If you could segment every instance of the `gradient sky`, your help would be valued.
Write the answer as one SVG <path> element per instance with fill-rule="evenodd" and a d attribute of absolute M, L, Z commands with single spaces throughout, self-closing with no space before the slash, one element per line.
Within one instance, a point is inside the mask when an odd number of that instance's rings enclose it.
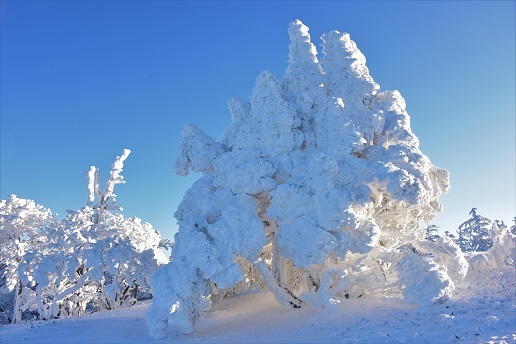
<path fill-rule="evenodd" d="M 287 30 L 290 20 L 299 19 L 309 27 L 313 42 L 319 49 L 321 35 L 331 30 L 348 32 L 366 57 L 371 75 L 382 89 L 399 90 L 406 100 L 414 133 L 419 137 L 422 151 L 438 166 L 450 171 L 452 189 L 442 200 L 444 211 L 435 222 L 443 230 L 453 231 L 466 219 L 471 208 L 476 207 L 481 215 L 510 223 L 516 214 L 515 167 L 515 1 L 400 2 L 274 1 L 48 1 L 0 0 L 0 106 L 1 122 L 0 195 L 2 199 L 13 193 L 20 197 L 32 199 L 62 216 L 66 209 L 79 209 L 87 202 L 86 172 L 92 164 L 100 168 L 103 184 L 116 157 L 125 147 L 132 150 L 123 170 L 127 184 L 117 186 L 115 192 L 126 216 L 137 216 L 150 223 L 166 237 L 172 238 L 177 226 L 173 214 L 185 191 L 198 176 L 178 177 L 173 172 L 182 125 L 192 122 L 218 140 L 231 121 L 226 102 L 234 95 L 247 100 L 259 72 L 268 70 L 281 79 L 287 65 L 289 40 Z"/>

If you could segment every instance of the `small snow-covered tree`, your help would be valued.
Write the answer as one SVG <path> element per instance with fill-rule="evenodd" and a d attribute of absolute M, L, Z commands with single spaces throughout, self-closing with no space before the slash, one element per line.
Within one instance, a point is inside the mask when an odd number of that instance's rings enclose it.
<path fill-rule="evenodd" d="M 481 273 L 486 269 L 499 269 L 514 268 L 516 260 L 516 236 L 508 228 L 503 221 L 496 220 L 491 223 L 491 221 L 486 221 L 484 217 L 482 230 L 488 232 L 482 236 L 489 238 L 489 244 L 487 249 L 466 251 L 466 256 L 470 265 L 471 270 Z M 487 240 L 483 239 L 478 246 L 481 248 L 487 246 L 482 243 Z M 492 225 L 487 228 L 488 223 Z M 479 233 L 478 229 L 475 233 Z M 467 247 L 471 247 L 474 245 L 470 245 Z"/>
<path fill-rule="evenodd" d="M 489 234 L 489 229 L 491 226 L 491 220 L 482 216 L 477 213 L 477 208 L 472 208 L 469 214 L 472 217 L 460 225 L 457 231 L 458 235 L 457 242 L 463 252 L 482 251 L 487 251 L 492 247 L 493 241 Z"/>
<path fill-rule="evenodd" d="M 99 191 L 100 176 L 96 167 L 90 169 L 88 186 L 89 192 L 87 206 L 75 211 L 69 210 L 66 218 L 55 225 L 46 232 L 47 242 L 44 247 L 26 253 L 19 265 L 18 270 L 23 287 L 22 310 L 30 310 L 38 319 L 48 319 L 65 316 L 77 316 L 89 310 L 111 309 L 132 305 L 138 300 L 151 296 L 150 276 L 160 265 L 169 261 L 160 248 L 162 239 L 158 232 L 148 223 L 144 223 L 138 218 L 126 218 L 121 214 L 111 212 L 122 209 L 116 205 L 114 185 L 124 183 L 121 174 L 124 159 L 129 155 L 129 150 L 124 150 L 122 156 L 116 158 L 110 177 L 103 192 Z"/>
<path fill-rule="evenodd" d="M 456 241 L 456 238 L 454 234 L 447 230 L 445 232 L 445 236 L 455 241 Z"/>
<path fill-rule="evenodd" d="M 22 286 L 17 271 L 19 265 L 25 252 L 38 249 L 45 245 L 47 238 L 45 229 L 54 223 L 54 216 L 49 209 L 45 208 L 31 200 L 18 198 L 16 195 L 10 195 L 8 200 L 0 200 L 0 323 L 7 323 L 11 321 L 17 322 L 21 320 L 21 315 L 18 311 L 18 317 L 13 316 L 13 310 L 15 306 L 19 308 Z"/>
<path fill-rule="evenodd" d="M 492 238 L 493 243 L 488 252 L 493 261 L 496 263 L 496 266 L 501 267 L 510 266 L 514 267 L 516 260 L 516 235 L 512 233 L 504 223 L 503 221 L 495 220 L 488 232 L 491 239 Z"/>
<path fill-rule="evenodd" d="M 425 230 L 425 239 L 430 241 L 435 242 L 440 236 L 438 233 L 438 231 L 439 227 L 435 225 L 429 225 Z"/>
<path fill-rule="evenodd" d="M 511 226 L 510 230 L 513 235 L 516 235 L 516 217 L 514 217 L 513 220 L 514 224 Z"/>
<path fill-rule="evenodd" d="M 217 142 L 192 124 L 185 126 L 175 166 L 177 174 L 186 175 L 191 171 L 204 173 L 186 193 L 175 214 L 179 224 L 171 262 L 159 270 L 153 278 L 154 300 L 146 320 L 152 336 L 163 337 L 169 325 L 175 332 L 190 333 L 200 312 L 210 308 L 211 300 L 222 295 L 232 295 L 247 289 L 266 288 L 286 307 L 302 308 L 306 303 L 327 308 L 346 298 L 377 294 L 398 295 L 413 303 L 443 302 L 450 296 L 455 276 L 464 276 L 464 265 L 456 266 L 457 274 L 448 275 L 445 257 L 438 260 L 431 251 L 445 247 L 443 255 L 458 256 L 460 251 L 450 240 L 440 240 L 418 249 L 426 234 L 420 223 L 429 223 L 441 209 L 438 197 L 449 189 L 448 172 L 438 168 L 420 151 L 417 137 L 412 133 L 404 99 L 398 91 L 380 91 L 365 64 L 365 58 L 348 34 L 333 31 L 323 36 L 323 57 L 319 60 L 306 26 L 298 20 L 290 24 L 289 64 L 283 79 L 278 81 L 269 71 L 258 76 L 249 102 L 236 98 L 229 101 L 232 123 L 224 132 L 221 142 Z"/>

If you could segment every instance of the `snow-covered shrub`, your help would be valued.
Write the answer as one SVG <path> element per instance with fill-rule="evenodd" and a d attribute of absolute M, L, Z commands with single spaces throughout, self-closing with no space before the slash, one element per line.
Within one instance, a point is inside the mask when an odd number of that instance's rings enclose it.
<path fill-rule="evenodd" d="M 469 214 L 472 217 L 460 225 L 457 231 L 458 235 L 457 241 L 463 252 L 482 251 L 487 251 L 492 247 L 493 241 L 488 232 L 491 225 L 491 220 L 478 214 L 476 208 L 472 208 Z"/>
<path fill-rule="evenodd" d="M 87 307 L 97 310 L 117 308 L 134 304 L 138 299 L 151 292 L 150 285 L 150 276 L 167 258 L 159 256 L 160 262 L 156 258 L 157 245 L 146 249 L 147 244 L 136 241 L 123 233 L 124 223 L 129 224 L 129 228 L 135 228 L 141 221 L 135 223 L 133 219 L 127 219 L 122 223 L 117 222 L 122 216 L 118 214 L 103 215 L 107 224 L 96 225 L 91 221 L 95 212 L 89 206 L 76 211 L 70 211 L 67 217 L 55 231 L 54 240 L 43 249 L 27 253 L 19 267 L 19 271 L 24 287 L 23 305 L 34 312 L 40 320 L 64 316 L 77 316 L 85 312 Z"/>
<path fill-rule="evenodd" d="M 171 263 L 158 270 L 153 278 L 154 300 L 146 320 L 153 337 L 164 337 L 169 326 L 173 331 L 189 333 L 200 312 L 209 308 L 212 297 L 237 293 L 248 288 L 267 287 L 284 306 L 298 308 L 308 303 L 326 308 L 346 298 L 374 294 L 404 295 L 408 301 L 417 303 L 442 302 L 447 299 L 454 285 L 444 264 L 453 258 L 437 260 L 431 253 L 419 254 L 409 249 L 424 239 L 425 231 L 419 223 L 431 221 L 441 209 L 438 197 L 449 189 L 448 172 L 434 166 L 420 150 L 417 137 L 412 133 L 404 99 L 398 91 L 382 91 L 370 75 L 363 55 L 347 34 L 333 31 L 323 36 L 323 58 L 319 61 L 306 26 L 299 21 L 290 23 L 289 65 L 282 80 L 277 80 L 270 72 L 263 72 L 258 77 L 249 102 L 239 99 L 229 100 L 232 122 L 225 131 L 221 142 L 217 142 L 191 123 L 185 127 L 175 167 L 177 174 L 186 175 L 191 171 L 204 173 L 202 177 L 187 191 L 175 214 L 179 224 Z M 456 255 L 461 251 L 448 242 L 443 242 L 444 254 Z"/>
<path fill-rule="evenodd" d="M 500 267 L 509 266 L 515 267 L 516 257 L 516 235 L 512 233 L 502 221 L 495 220 L 492 225 L 489 231 L 489 234 L 493 241 L 493 244 L 488 253 L 492 261 L 496 262 L 496 266 Z"/>
<path fill-rule="evenodd" d="M 0 200 L 0 324 L 22 320 L 13 318 L 13 310 L 15 306 L 15 302 L 20 302 L 20 296 L 19 291 L 21 287 L 17 271 L 19 263 L 20 263 L 24 254 L 29 250 L 37 250 L 44 246 L 47 242 L 46 229 L 54 223 L 54 216 L 49 209 L 45 208 L 31 200 L 18 198 L 16 195 L 10 195 L 8 200 Z"/>
<path fill-rule="evenodd" d="M 459 226 L 457 243 L 465 253 L 465 256 L 469 263 L 470 269 L 479 273 L 487 269 L 494 269 L 511 267 L 515 267 L 516 255 L 516 236 L 503 222 L 498 220 L 492 221 L 487 218 L 477 214 L 475 207 L 470 211 L 471 218 Z"/>
<path fill-rule="evenodd" d="M 447 268 L 437 263 L 429 256 L 425 256 L 420 253 L 410 245 L 403 245 L 401 250 L 402 258 L 395 263 L 395 268 L 398 273 L 398 285 L 402 290 L 405 301 L 416 304 L 427 303 L 444 303 L 451 295 L 454 285 L 447 273 Z"/>
<path fill-rule="evenodd" d="M 21 282 L 21 300 L 16 312 L 20 315 L 24 312 L 32 314 L 34 318 L 45 319 L 66 316 L 77 316 L 87 311 L 118 308 L 135 304 L 138 299 L 149 298 L 151 294 L 150 277 L 160 264 L 168 262 L 167 258 L 161 250 L 162 238 L 148 223 L 144 223 L 138 218 L 126 218 L 121 214 L 110 212 L 119 209 L 113 192 L 115 184 L 123 183 L 122 171 L 123 162 L 130 152 L 124 149 L 123 155 L 115 160 L 110 178 L 107 182 L 104 191 L 100 193 L 98 168 L 92 167 L 89 174 L 89 194 L 87 206 L 75 211 L 69 210 L 66 218 L 45 230 L 46 244 L 36 249 L 27 251 L 22 258 L 18 267 L 18 272 Z"/>
<path fill-rule="evenodd" d="M 437 238 L 433 241 L 419 241 L 414 243 L 419 253 L 430 257 L 442 267 L 446 269 L 446 273 L 454 283 L 456 283 L 464 279 L 468 271 L 469 264 L 464 254 L 458 245 L 454 241 L 452 238 L 446 236 Z"/>

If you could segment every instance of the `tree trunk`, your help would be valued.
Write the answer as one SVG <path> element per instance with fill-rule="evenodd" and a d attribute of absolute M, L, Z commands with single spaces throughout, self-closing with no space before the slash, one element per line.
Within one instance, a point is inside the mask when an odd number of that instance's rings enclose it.
<path fill-rule="evenodd" d="M 282 257 L 278 242 L 279 229 L 277 223 L 268 219 L 266 211 L 270 201 L 266 194 L 254 195 L 258 200 L 258 214 L 264 225 L 264 230 L 267 237 L 267 243 L 264 247 L 260 256 L 261 257 L 255 264 L 258 269 L 261 273 L 265 284 L 268 290 L 272 292 L 280 304 L 289 307 L 300 308 L 304 302 L 294 295 L 291 284 L 294 267 L 291 261 Z M 270 260 L 270 266 L 265 262 Z"/>
<path fill-rule="evenodd" d="M 22 319 L 21 309 L 22 305 L 22 284 L 20 279 L 18 279 L 15 296 L 15 301 L 12 324 L 20 323 Z"/>

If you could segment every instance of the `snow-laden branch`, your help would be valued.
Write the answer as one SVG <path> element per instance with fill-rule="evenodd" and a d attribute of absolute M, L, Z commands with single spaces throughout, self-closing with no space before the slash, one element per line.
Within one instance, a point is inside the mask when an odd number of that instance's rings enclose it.
<path fill-rule="evenodd" d="M 124 162 L 127 158 L 131 152 L 129 149 L 124 149 L 121 156 L 117 156 L 117 157 L 112 166 L 112 170 L 110 172 L 110 177 L 106 184 L 105 190 L 102 194 L 102 198 L 106 200 L 111 197 L 113 205 L 116 201 L 116 195 L 112 192 L 114 192 L 114 188 L 116 184 L 125 184 L 125 180 L 121 174 L 123 167 Z"/>
<path fill-rule="evenodd" d="M 117 156 L 112 166 L 110 173 L 110 177 L 107 181 L 104 190 L 100 192 L 100 172 L 98 168 L 94 166 L 91 167 L 87 174 L 88 182 L 88 197 L 87 206 L 91 207 L 95 209 L 94 222 L 96 224 L 100 223 L 103 219 L 103 214 L 108 211 L 115 210 L 123 210 L 120 206 L 116 205 L 116 196 L 114 193 L 115 184 L 124 184 L 125 180 L 121 174 L 123 170 L 124 162 L 131 152 L 129 149 L 124 149 L 121 156 Z M 96 198 L 98 203 L 94 204 L 94 203 Z"/>

